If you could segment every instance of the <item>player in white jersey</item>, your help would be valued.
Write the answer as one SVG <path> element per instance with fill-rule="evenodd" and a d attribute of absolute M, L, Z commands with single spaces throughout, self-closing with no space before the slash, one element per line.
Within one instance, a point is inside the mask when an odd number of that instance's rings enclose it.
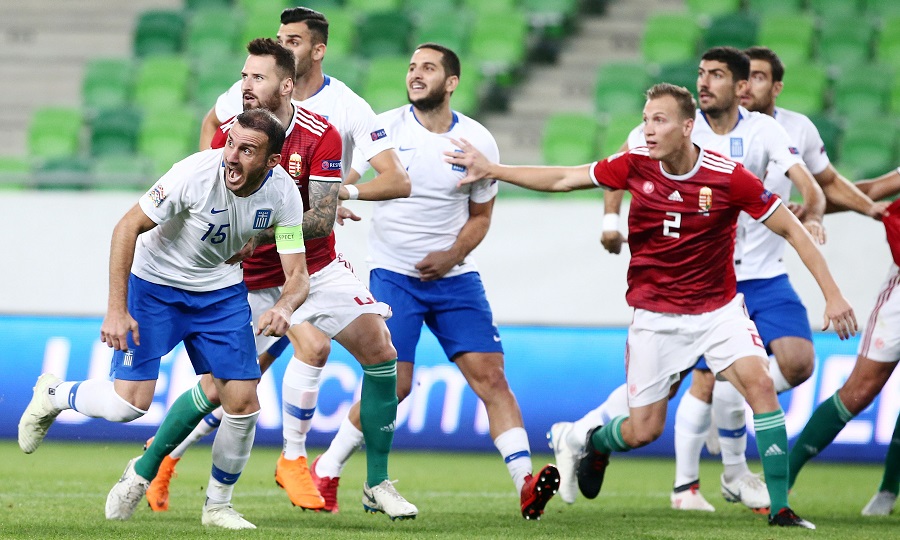
<path fill-rule="evenodd" d="M 444 162 L 443 153 L 455 149 L 451 139 L 465 138 L 495 161 L 500 158 L 494 137 L 478 122 L 450 108 L 450 98 L 460 79 L 460 62 L 455 52 L 433 42 L 420 45 L 413 54 L 406 77 L 406 87 L 410 104 L 378 115 L 381 123 L 385 126 L 412 181 L 411 197 L 377 203 L 369 235 L 370 287 L 376 297 L 392 306 L 393 316 L 387 323 L 398 354 L 398 398 L 405 399 L 411 392 L 416 348 L 424 322 L 435 333 L 449 360 L 454 361 L 487 410 L 491 437 L 503 457 L 520 497 L 520 509 L 524 519 L 539 519 L 558 486 L 558 474 L 552 464 L 533 475 L 530 450 L 518 403 L 505 378 L 503 349 L 477 268 L 470 254 L 488 232 L 497 184 L 488 179 L 469 186 L 457 187 L 466 169 Z M 343 468 L 361 441 L 359 403 L 353 406 L 328 450 L 312 463 L 312 474 L 328 504 L 336 504 L 337 488 Z M 361 176 L 368 169 L 362 155 L 356 154 L 351 179 Z"/>
<path fill-rule="evenodd" d="M 226 412 L 213 446 L 212 470 L 201 520 L 204 525 L 233 529 L 256 528 L 234 511 L 230 502 L 234 485 L 248 461 L 260 408 L 255 389 L 261 373 L 256 358 L 252 321 L 240 267 L 231 263 L 233 255 L 254 236 L 272 226 L 287 279 L 280 299 L 258 322 L 257 333 L 282 336 L 289 327 L 291 315 L 307 297 L 309 286 L 302 233 L 303 203 L 291 177 L 278 165 L 285 128 L 271 112 L 256 108 L 240 115 L 224 150 L 207 150 L 177 162 L 115 226 L 111 250 L 109 308 L 101 329 L 101 340 L 114 349 L 111 372 L 115 380 L 95 379 L 62 382 L 49 372 L 38 379 L 33 397 L 19 424 L 19 444 L 27 454 L 35 451 L 58 413 L 69 408 L 91 417 L 126 423 L 144 415 L 152 402 L 161 358 L 183 340 L 197 374 L 211 372 L 214 380 L 195 388 L 194 399 L 210 412 L 214 407 L 206 396 L 216 391 Z M 106 499 L 106 519 L 128 519 L 150 483 L 134 471 L 133 459 Z"/>
<path fill-rule="evenodd" d="M 341 134 L 343 142 L 343 171 L 346 176 L 354 149 L 358 149 L 378 173 L 374 179 L 359 186 L 348 186 L 355 200 L 383 200 L 408 196 L 410 192 L 409 178 L 391 145 L 384 127 L 377 124 L 375 115 L 370 106 L 342 82 L 323 73 L 322 62 L 326 53 L 328 34 L 328 21 L 321 13 L 304 7 L 284 9 L 281 14 L 277 37 L 279 43 L 292 51 L 296 59 L 296 72 L 292 97 L 295 104 L 325 117 Z M 285 446 L 283 455 L 276 467 L 276 477 L 294 504 L 306 506 L 303 502 L 317 498 L 318 494 L 310 479 L 306 461 L 305 438 L 310 428 L 312 414 L 315 409 L 322 370 L 330 353 L 331 339 L 307 322 L 292 327 L 288 334 L 298 362 L 291 362 L 286 370 L 283 382 L 283 400 L 286 411 L 304 411 L 295 417 L 288 414 L 284 419 Z M 242 95 L 239 81 L 218 98 L 216 105 L 207 113 L 201 129 L 200 146 L 207 148 L 215 131 L 222 122 L 241 111 Z M 338 220 L 359 218 L 339 206 Z M 260 361 L 273 362 L 273 356 L 263 353 Z"/>

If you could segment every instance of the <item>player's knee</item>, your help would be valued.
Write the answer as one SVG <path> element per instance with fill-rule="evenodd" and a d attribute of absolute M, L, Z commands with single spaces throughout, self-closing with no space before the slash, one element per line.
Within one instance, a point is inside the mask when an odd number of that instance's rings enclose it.
<path fill-rule="evenodd" d="M 640 424 L 632 423 L 633 429 L 632 440 L 626 441 L 631 446 L 634 448 L 643 447 L 653 442 L 659 438 L 663 431 L 664 425 L 656 425 L 650 422 Z"/>
<path fill-rule="evenodd" d="M 787 381 L 794 387 L 798 386 L 810 378 L 813 374 L 815 362 L 814 355 L 805 355 L 795 358 L 787 367 L 779 364 L 779 368 Z"/>
<path fill-rule="evenodd" d="M 131 403 L 116 393 L 115 399 L 111 400 L 105 411 L 104 418 L 108 421 L 125 423 L 135 420 L 143 416 L 149 408 L 150 403 L 142 404 L 144 403 L 135 404 Z"/>

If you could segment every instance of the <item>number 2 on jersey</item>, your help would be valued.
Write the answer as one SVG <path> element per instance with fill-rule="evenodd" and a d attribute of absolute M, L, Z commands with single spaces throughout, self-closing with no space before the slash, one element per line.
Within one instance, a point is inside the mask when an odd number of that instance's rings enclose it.
<path fill-rule="evenodd" d="M 663 225 L 663 235 L 669 237 L 680 238 L 680 234 L 677 230 L 681 225 L 681 218 L 682 214 L 678 212 L 666 212 L 666 216 L 667 216 L 672 218 L 664 220 Z"/>
<path fill-rule="evenodd" d="M 219 244 L 225 241 L 227 236 L 225 231 L 231 224 L 224 224 L 219 226 L 217 231 L 213 234 L 212 233 L 216 225 L 208 222 L 208 229 L 204 235 L 202 236 L 201 241 L 206 241 L 209 237 L 211 243 L 215 244 Z"/>

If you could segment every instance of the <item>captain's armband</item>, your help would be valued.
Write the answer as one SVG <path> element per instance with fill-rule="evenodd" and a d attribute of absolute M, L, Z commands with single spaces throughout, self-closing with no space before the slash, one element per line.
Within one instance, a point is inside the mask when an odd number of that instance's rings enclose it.
<path fill-rule="evenodd" d="M 276 226 L 274 231 L 276 247 L 279 253 L 299 253 L 305 251 L 302 224 L 290 227 Z"/>

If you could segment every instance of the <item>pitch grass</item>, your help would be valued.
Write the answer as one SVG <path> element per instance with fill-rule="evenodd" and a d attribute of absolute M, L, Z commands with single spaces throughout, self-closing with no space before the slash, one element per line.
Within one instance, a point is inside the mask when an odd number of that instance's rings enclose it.
<path fill-rule="evenodd" d="M 123 470 L 127 460 L 140 452 L 140 444 L 65 443 L 49 440 L 33 455 L 23 455 L 14 441 L 0 441 L 0 538 L 28 539 L 127 538 L 165 539 L 238 537 L 284 539 L 295 538 L 334 539 L 429 538 L 465 539 L 482 538 L 519 539 L 525 538 L 722 539 L 813 538 L 819 539 L 896 538 L 900 527 L 900 516 L 862 518 L 860 510 L 878 486 L 881 472 L 877 465 L 812 464 L 802 475 L 790 500 L 796 511 L 819 526 L 817 531 L 769 528 L 764 518 L 736 505 L 726 503 L 718 493 L 719 462 L 703 461 L 703 494 L 717 509 L 716 513 L 680 512 L 669 510 L 669 492 L 674 468 L 673 461 L 614 456 L 602 494 L 594 501 L 582 499 L 570 506 L 554 498 L 540 522 L 527 522 L 519 515 L 518 500 L 504 466 L 496 454 L 394 452 L 391 462 L 392 478 L 401 478 L 397 489 L 420 508 L 418 520 L 392 522 L 385 516 L 364 514 L 360 499 L 365 470 L 363 455 L 353 457 L 342 478 L 339 515 L 305 512 L 291 506 L 272 478 L 279 448 L 257 447 L 236 489 L 234 504 L 259 529 L 239 532 L 206 529 L 200 525 L 200 508 L 204 500 L 210 462 L 209 446 L 193 448 L 178 466 L 178 477 L 173 481 L 170 512 L 154 514 L 143 503 L 129 522 L 106 522 L 103 511 L 106 494 Z M 552 459 L 552 455 L 535 455 L 535 466 Z"/>

